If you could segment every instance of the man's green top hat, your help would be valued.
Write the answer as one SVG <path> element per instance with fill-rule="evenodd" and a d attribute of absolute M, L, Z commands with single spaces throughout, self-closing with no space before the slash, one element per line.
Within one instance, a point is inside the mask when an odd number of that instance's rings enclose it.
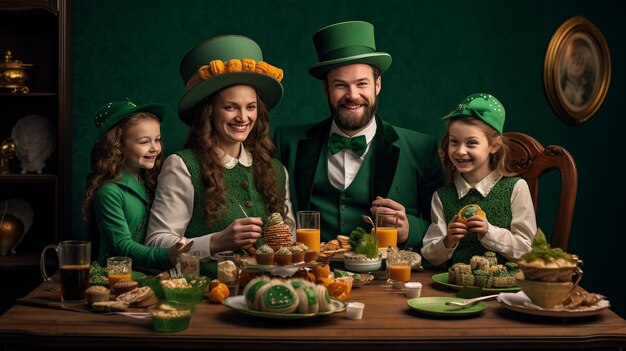
<path fill-rule="evenodd" d="M 369 64 L 377 67 L 383 72 L 390 66 L 392 59 L 388 53 L 376 51 L 374 32 L 374 28 L 372 24 L 361 21 L 349 21 L 330 25 L 321 29 L 313 35 L 313 41 L 316 49 L 319 62 L 311 66 L 309 73 L 319 79 L 324 79 L 327 72 L 333 69 L 344 65 L 360 63 Z"/>
<path fill-rule="evenodd" d="M 129 100 L 124 101 L 113 101 L 106 104 L 101 107 L 96 114 L 94 121 L 97 128 L 99 128 L 99 137 L 101 137 L 114 126 L 127 117 L 141 111 L 149 112 L 155 115 L 162 121 L 170 109 L 167 105 L 152 103 L 137 106 L 136 104 Z"/>
<path fill-rule="evenodd" d="M 492 95 L 484 93 L 475 93 L 462 100 L 455 109 L 442 118 L 442 120 L 463 116 L 469 116 L 477 118 L 481 120 L 502 134 L 505 120 L 505 109 L 498 99 Z"/>
<path fill-rule="evenodd" d="M 268 108 L 272 108 L 279 102 L 283 95 L 283 88 L 280 82 L 283 76 L 282 70 L 263 61 L 262 51 L 256 42 L 244 36 L 236 35 L 225 35 L 212 38 L 200 44 L 191 50 L 182 60 L 180 66 L 180 74 L 186 85 L 186 92 L 179 103 L 178 109 L 181 120 L 189 125 L 191 121 L 191 111 L 206 98 L 221 89 L 236 85 L 249 85 L 255 88 Z"/>

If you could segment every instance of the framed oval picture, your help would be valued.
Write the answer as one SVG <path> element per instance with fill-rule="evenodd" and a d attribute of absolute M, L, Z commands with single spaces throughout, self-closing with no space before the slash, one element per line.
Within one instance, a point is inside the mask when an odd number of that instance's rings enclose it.
<path fill-rule="evenodd" d="M 560 26 L 553 35 L 548 46 L 544 62 L 544 86 L 548 100 L 556 113 L 566 122 L 573 125 L 580 125 L 592 117 L 600 107 L 607 93 L 610 81 L 611 71 L 611 66 L 609 50 L 605 38 L 597 27 L 585 17 L 576 16 L 569 19 Z"/>

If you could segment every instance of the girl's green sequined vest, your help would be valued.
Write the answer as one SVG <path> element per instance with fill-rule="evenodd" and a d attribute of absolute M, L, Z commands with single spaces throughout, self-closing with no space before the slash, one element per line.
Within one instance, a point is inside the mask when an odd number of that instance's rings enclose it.
<path fill-rule="evenodd" d="M 448 223 L 460 209 L 465 206 L 471 204 L 476 204 L 480 206 L 486 214 L 489 223 L 498 227 L 510 229 L 512 217 L 511 206 L 511 196 L 515 183 L 521 178 L 517 177 L 504 177 L 496 183 L 487 196 L 483 198 L 481 194 L 473 188 L 463 198 L 459 199 L 455 184 L 450 184 L 440 188 L 437 192 L 442 202 L 445 218 Z M 471 257 L 475 255 L 482 255 L 488 250 L 482 246 L 478 239 L 477 235 L 468 231 L 464 238 L 460 241 L 457 248 L 448 264 L 449 266 L 458 262 L 469 264 Z M 498 262 L 503 263 L 507 261 L 503 256 L 497 254 Z"/>

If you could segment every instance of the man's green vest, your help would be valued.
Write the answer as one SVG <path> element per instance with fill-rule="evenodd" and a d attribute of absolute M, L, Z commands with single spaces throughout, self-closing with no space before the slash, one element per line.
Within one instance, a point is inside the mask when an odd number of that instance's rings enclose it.
<path fill-rule="evenodd" d="M 366 214 L 370 214 L 371 202 L 372 198 L 370 186 L 371 182 L 372 152 L 368 152 L 355 178 L 347 189 L 342 191 L 336 188 L 330 183 L 328 175 L 328 152 L 322 152 L 316 169 L 311 197 L 311 210 L 315 210 L 320 211 L 321 242 L 325 242 L 329 240 L 335 239 L 338 234 L 348 235 L 356 228 L 348 226 L 351 223 L 363 223 L 363 228 L 369 232 L 369 226 L 362 221 L 361 215 Z M 341 233 L 336 233 L 333 228 L 341 228 Z M 369 148 L 373 150 L 373 143 Z"/>

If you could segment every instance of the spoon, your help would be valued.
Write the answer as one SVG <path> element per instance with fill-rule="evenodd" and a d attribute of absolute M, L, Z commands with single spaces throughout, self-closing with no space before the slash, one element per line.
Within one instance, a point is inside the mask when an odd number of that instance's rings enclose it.
<path fill-rule="evenodd" d="M 322 265 L 323 266 L 325 266 L 329 264 L 331 260 L 335 253 L 334 252 L 330 254 L 329 254 L 325 261 Z"/>
<path fill-rule="evenodd" d="M 445 305 L 456 306 L 464 307 L 472 305 L 480 301 L 492 299 L 500 295 L 498 294 L 493 294 L 495 295 L 490 295 L 478 297 L 477 298 L 467 299 L 463 301 L 459 302 L 455 301 L 449 301 L 445 303 Z"/>
<path fill-rule="evenodd" d="M 374 228 L 376 227 L 371 217 L 366 215 L 362 215 L 362 218 L 364 221 L 372 226 L 372 228 Z"/>
<path fill-rule="evenodd" d="M 122 315 L 133 318 L 142 319 L 151 317 L 149 312 L 107 312 L 105 313 L 99 313 L 102 315 L 111 315 L 115 314 Z"/>

